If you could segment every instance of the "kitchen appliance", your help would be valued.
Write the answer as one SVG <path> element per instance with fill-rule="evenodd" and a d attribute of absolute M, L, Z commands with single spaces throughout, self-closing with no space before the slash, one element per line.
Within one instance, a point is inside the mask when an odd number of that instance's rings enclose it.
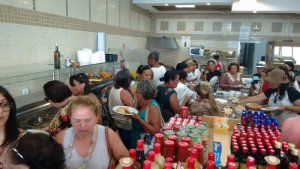
<path fill-rule="evenodd" d="M 118 55 L 116 54 L 105 54 L 105 58 L 106 62 L 114 62 L 118 60 Z"/>
<path fill-rule="evenodd" d="M 191 47 L 190 50 L 190 56 L 197 56 L 195 57 L 199 56 L 199 57 L 204 55 L 204 49 L 197 47 Z"/>

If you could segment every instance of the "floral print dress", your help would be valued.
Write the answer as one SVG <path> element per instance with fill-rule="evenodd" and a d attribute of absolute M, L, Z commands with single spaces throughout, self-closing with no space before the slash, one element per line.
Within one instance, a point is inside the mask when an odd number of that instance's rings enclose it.
<path fill-rule="evenodd" d="M 69 102 L 68 104 L 60 108 L 52 120 L 49 127 L 49 131 L 52 136 L 54 136 L 64 129 L 72 126 L 69 119 L 67 115 L 67 111 Z"/>

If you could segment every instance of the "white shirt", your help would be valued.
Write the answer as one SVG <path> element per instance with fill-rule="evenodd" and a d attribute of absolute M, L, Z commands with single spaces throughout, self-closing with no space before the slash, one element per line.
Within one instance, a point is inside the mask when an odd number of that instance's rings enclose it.
<path fill-rule="evenodd" d="M 188 77 L 187 78 L 188 81 L 194 81 L 195 80 L 200 81 L 201 73 L 199 69 L 195 69 L 195 71 L 193 72 L 188 73 Z"/>
<path fill-rule="evenodd" d="M 180 82 L 179 82 L 176 88 L 175 87 L 176 94 L 177 92 L 177 97 L 179 101 L 180 106 L 183 102 L 185 98 L 186 97 L 190 97 L 188 96 L 192 97 L 192 99 L 196 100 L 196 96 L 197 96 L 196 92 L 195 92 L 191 90 L 184 84 Z"/>
<path fill-rule="evenodd" d="M 153 75 L 153 80 L 156 85 L 156 86 L 160 85 L 160 81 L 159 79 L 165 76 L 163 75 L 166 73 L 166 69 L 165 67 L 161 65 L 162 66 L 156 67 L 152 67 L 151 70 L 153 71 L 154 77 Z"/>

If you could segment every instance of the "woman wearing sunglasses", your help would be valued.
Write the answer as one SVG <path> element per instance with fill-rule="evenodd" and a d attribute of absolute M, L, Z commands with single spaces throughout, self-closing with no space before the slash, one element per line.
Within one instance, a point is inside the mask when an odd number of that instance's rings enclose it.
<path fill-rule="evenodd" d="M 67 114 L 66 110 L 67 106 L 69 103 L 74 97 L 69 87 L 61 81 L 54 80 L 48 82 L 43 86 L 45 97 L 45 101 L 49 102 L 52 106 L 59 108 L 59 109 L 54 117 L 51 122 L 49 128 L 49 132 L 50 132 L 52 136 L 54 136 L 60 132 L 62 130 L 68 127 L 70 127 L 70 123 Z"/>
<path fill-rule="evenodd" d="M 265 92 L 262 93 L 257 95 L 240 101 L 242 103 L 259 102 L 264 100 L 269 99 L 268 104 L 269 107 L 278 107 L 278 109 L 277 110 L 272 112 L 272 116 L 274 116 L 279 122 L 279 124 L 282 124 L 286 119 L 297 116 L 298 115 L 296 114 L 300 112 L 300 94 L 295 88 L 291 87 L 290 88 L 289 82 L 290 82 L 285 72 L 281 69 L 276 68 L 272 70 L 264 80 L 268 81 L 270 89 Z"/>
<path fill-rule="evenodd" d="M 16 106 L 15 102 L 13 98 L 10 94 L 4 87 L 0 86 L 0 168 L 2 168 L 4 160 L 4 157 L 10 145 L 16 140 L 17 140 L 19 133 L 18 128 L 18 124 L 16 114 Z"/>

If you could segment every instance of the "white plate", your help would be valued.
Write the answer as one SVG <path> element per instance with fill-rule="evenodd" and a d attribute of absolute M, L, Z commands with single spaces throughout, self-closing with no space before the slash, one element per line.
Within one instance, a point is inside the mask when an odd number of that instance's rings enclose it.
<path fill-rule="evenodd" d="M 115 106 L 114 108 L 113 106 L 113 111 L 120 114 L 125 115 L 129 115 L 138 114 L 138 110 L 134 108 L 126 106 Z M 128 111 L 132 113 L 132 114 L 125 113 L 117 111 L 119 108 L 126 108 Z"/>
<path fill-rule="evenodd" d="M 260 109 L 260 110 L 265 111 L 274 111 L 280 108 L 276 106 L 272 107 L 265 107 Z"/>

